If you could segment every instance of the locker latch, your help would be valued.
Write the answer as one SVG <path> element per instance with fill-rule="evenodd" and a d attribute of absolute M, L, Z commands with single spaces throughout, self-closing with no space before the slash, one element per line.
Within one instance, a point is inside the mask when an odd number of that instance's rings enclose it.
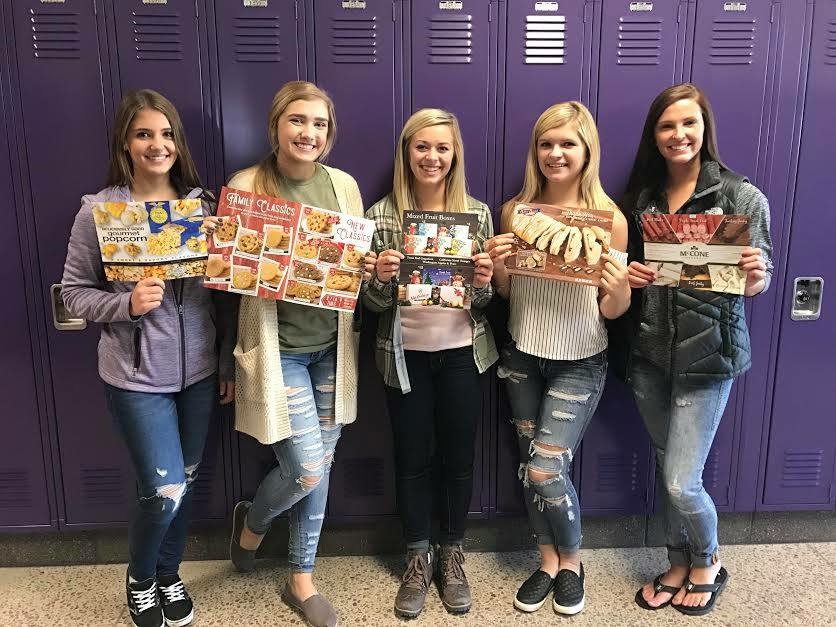
<path fill-rule="evenodd" d="M 793 305 L 791 311 L 791 320 L 816 320 L 820 317 L 820 313 L 823 289 L 823 278 L 819 277 L 798 277 L 794 279 L 793 296 Z"/>
<path fill-rule="evenodd" d="M 61 330 L 84 330 L 88 324 L 84 318 L 75 318 L 66 308 L 63 302 L 61 291 L 62 287 L 61 284 L 53 284 L 50 289 L 53 318 L 53 322 L 56 329 Z"/>

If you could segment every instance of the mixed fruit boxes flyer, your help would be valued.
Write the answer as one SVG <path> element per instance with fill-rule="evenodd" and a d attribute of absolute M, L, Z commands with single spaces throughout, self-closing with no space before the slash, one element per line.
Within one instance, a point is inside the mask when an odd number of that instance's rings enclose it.
<path fill-rule="evenodd" d="M 613 215 L 613 211 L 564 208 L 547 205 L 530 205 L 521 203 L 515 206 L 510 226 L 516 237 L 512 254 L 506 258 L 506 267 L 509 274 L 517 274 L 595 286 L 599 286 L 603 268 L 602 254 L 608 252 L 610 247 Z"/>
<path fill-rule="evenodd" d="M 337 310 L 354 311 L 362 279 L 365 254 L 370 248 L 374 226 L 373 221 L 277 198 L 225 187 L 221 191 L 218 215 L 223 220 L 211 237 L 204 286 L 262 298 L 288 301 L 310 306 Z"/>
<path fill-rule="evenodd" d="M 737 265 L 743 251 L 750 243 L 749 216 L 713 214 L 670 214 L 646 213 L 641 215 L 641 221 L 645 252 L 645 264 L 655 270 L 657 277 L 653 285 L 705 290 L 743 295 L 747 275 Z"/>
<path fill-rule="evenodd" d="M 92 212 L 107 280 L 133 282 L 146 278 L 175 279 L 204 275 L 207 256 L 207 242 L 202 228 L 203 216 L 201 200 L 196 198 L 166 201 L 140 202 L 102 202 L 93 204 Z"/>
<path fill-rule="evenodd" d="M 398 301 L 401 306 L 418 306 L 461 309 L 468 309 L 471 303 L 474 268 L 472 257 L 475 252 L 474 238 L 478 228 L 478 215 L 465 212 L 405 211 L 403 215 L 403 247 L 404 258 L 401 262 L 398 283 Z"/>

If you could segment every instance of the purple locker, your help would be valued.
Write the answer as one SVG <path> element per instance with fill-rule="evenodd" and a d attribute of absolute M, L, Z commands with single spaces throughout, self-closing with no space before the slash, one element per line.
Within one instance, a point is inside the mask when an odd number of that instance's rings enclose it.
<path fill-rule="evenodd" d="M 141 0 L 113 0 L 112 5 L 115 40 L 114 52 L 118 52 L 119 77 L 114 77 L 115 101 L 130 91 L 145 88 L 155 89 L 172 101 L 177 108 L 184 125 L 190 150 L 201 178 L 206 182 L 214 174 L 207 169 L 207 129 L 210 123 L 210 108 L 206 106 L 201 78 L 206 71 L 201 49 L 206 50 L 205 33 L 205 17 L 199 13 L 200 3 L 195 0 L 169 0 L 151 3 Z"/>
<path fill-rule="evenodd" d="M 270 151 L 266 125 L 269 108 L 276 91 L 287 81 L 299 79 L 299 51 L 304 49 L 300 41 L 295 2 L 274 2 L 261 6 L 230 2 L 218 2 L 215 6 L 215 21 L 218 47 L 219 85 L 223 142 L 223 176 L 225 181 L 236 171 L 253 164 Z"/>
<path fill-rule="evenodd" d="M 407 115 L 423 107 L 445 108 L 458 116 L 462 132 L 466 157 L 468 189 L 471 195 L 485 202 L 491 203 L 488 181 L 493 181 L 494 161 L 492 157 L 494 140 L 495 90 L 494 59 L 497 35 L 497 21 L 494 16 L 497 4 L 492 0 L 466 0 L 455 3 L 412 2 L 411 11 L 411 41 L 404 46 L 410 56 L 411 80 L 405 81 L 411 88 L 410 108 Z"/>
<path fill-rule="evenodd" d="M 39 252 L 42 312 L 49 312 L 48 285 L 60 282 L 70 229 L 82 195 L 100 190 L 106 170 L 108 141 L 98 41 L 100 28 L 95 15 L 102 7 L 80 0 L 71 0 L 62 4 L 43 4 L 35 0 L 14 3 L 14 21 L 20 89 L 22 144 L 28 166 L 29 205 Z M 96 365 L 97 328 L 91 326 L 83 332 L 59 332 L 46 322 L 55 418 L 60 446 L 59 454 L 65 511 L 63 520 L 68 526 L 125 521 L 134 493 L 133 478 L 126 454 L 112 427 Z M 84 158 L 67 163 L 67 156 L 76 154 L 83 145 Z M 50 85 L 49 98 L 44 97 L 44 85 Z M 61 133 L 55 133 L 55 124 L 60 124 Z"/>
<path fill-rule="evenodd" d="M 836 276 L 817 244 L 827 247 L 827 238 L 836 226 L 836 215 L 823 209 L 822 200 L 832 198 L 836 188 L 831 166 L 836 159 L 830 133 L 832 104 L 836 99 L 836 0 L 815 2 L 804 110 L 804 122 L 783 296 L 784 300 L 781 322 L 763 496 L 763 509 L 832 509 L 836 498 L 836 424 L 832 419 L 836 393 L 833 383 L 836 377 L 832 350 L 836 331 L 832 295 L 825 298 L 819 317 L 804 316 L 815 309 L 815 284 L 796 284 L 797 277 L 819 277 L 830 291 L 836 283 Z"/>
<path fill-rule="evenodd" d="M 49 455 L 44 449 L 41 433 L 33 358 L 24 282 L 25 272 L 17 230 L 7 227 L 0 236 L 0 248 L 3 252 L 3 260 L 0 264 L 0 279 L 8 295 L 0 311 L 0 326 L 13 331 L 6 336 L 0 362 L 0 372 L 4 373 L 0 383 L 0 394 L 5 400 L 3 424 L 4 437 L 0 440 L 0 528 L 30 527 L 49 527 L 55 517 L 49 506 L 53 500 L 48 493 L 47 466 Z M 4 131 L 0 136 L 0 190 L 5 198 L 10 200 L 3 209 L 3 220 L 6 224 L 22 226 L 24 219 L 22 203 L 18 203 L 12 180 L 10 157 L 12 153 L 9 139 L 12 127 L 9 120 L 6 94 L 0 91 L 0 127 Z M 0 66 L 0 80 L 5 81 L 7 68 Z M 5 45 L 0 44 L 0 50 L 6 55 Z"/>
<path fill-rule="evenodd" d="M 717 133 L 720 152 L 725 162 L 769 194 L 769 180 L 765 173 L 773 132 L 774 101 L 777 86 L 776 73 L 780 65 L 779 45 L 782 22 L 778 3 L 731 3 L 718 0 L 702 0 L 696 7 L 694 47 L 690 80 L 702 88 L 710 99 L 717 123 Z M 706 487 L 720 509 L 734 509 L 735 480 L 738 474 L 738 459 L 740 451 L 759 446 L 759 434 L 753 430 L 747 431 L 747 440 L 741 440 L 744 376 L 734 387 L 706 464 L 704 479 Z M 751 328 L 753 351 L 761 359 L 766 359 L 771 338 L 769 330 L 765 325 Z M 778 199 L 772 205 L 773 223 L 780 220 L 782 189 L 769 197 Z M 748 115 L 741 115 L 739 94 L 746 93 Z M 762 299 L 754 303 L 755 308 L 771 308 L 769 300 Z M 747 304 L 747 314 L 752 320 L 753 302 Z"/>
<path fill-rule="evenodd" d="M 314 36 L 316 45 L 315 82 L 331 95 L 335 104 L 337 119 L 337 142 L 328 160 L 331 165 L 346 170 L 357 179 L 365 204 L 369 206 L 391 190 L 393 154 L 400 127 L 401 87 L 399 50 L 401 35 L 401 3 L 388 0 L 365 0 L 358 2 L 310 2 L 307 15 L 313 15 Z"/>
<path fill-rule="evenodd" d="M 594 3 L 577 0 L 567 0 L 559 2 L 536 2 L 532 0 L 519 0 L 507 3 L 505 70 L 504 126 L 503 141 L 504 149 L 502 198 L 503 202 L 521 189 L 526 156 L 532 128 L 538 116 L 548 107 L 560 101 L 581 100 L 590 106 L 590 85 L 594 83 L 593 42 Z"/>
<path fill-rule="evenodd" d="M 608 194 L 616 200 L 623 191 L 639 140 L 646 112 L 653 97 L 667 86 L 682 81 L 687 2 L 631 2 L 624 0 L 606 0 L 603 5 L 599 70 L 597 124 L 601 142 L 601 179 Z"/>

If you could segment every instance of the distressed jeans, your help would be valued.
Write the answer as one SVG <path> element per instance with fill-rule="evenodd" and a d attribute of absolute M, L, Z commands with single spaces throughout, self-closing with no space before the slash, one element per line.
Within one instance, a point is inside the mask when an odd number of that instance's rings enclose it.
<path fill-rule="evenodd" d="M 192 511 L 192 485 L 196 478 L 213 412 L 218 396 L 216 375 L 212 375 L 176 393 L 150 393 L 127 391 L 105 383 L 105 392 L 108 408 L 127 447 L 137 479 L 138 503 L 131 517 L 129 529 L 129 572 L 134 579 L 141 581 L 156 576 L 177 574 L 181 562 Z"/>
<path fill-rule="evenodd" d="M 247 527 L 257 535 L 266 534 L 273 520 L 289 509 L 289 541 L 288 560 L 294 572 L 312 572 L 327 503 L 330 471 L 341 428 L 335 421 L 336 345 L 324 350 L 310 353 L 280 355 L 291 426 L 291 436 L 272 445 L 278 464 L 265 477 L 260 484 L 246 519 Z"/>
<path fill-rule="evenodd" d="M 519 476 L 522 481 L 530 525 L 538 545 L 554 545 L 560 553 L 573 553 L 579 549 L 581 542 L 581 524 L 578 498 L 570 476 L 572 458 L 596 409 L 604 387 L 607 367 L 606 351 L 583 359 L 559 361 L 535 357 L 517 349 L 512 340 L 502 349 L 498 375 L 505 381 L 520 448 Z M 539 482 L 531 478 L 530 471 L 546 474 L 548 478 Z M 560 452 L 553 451 L 558 447 L 566 450 Z"/>
<path fill-rule="evenodd" d="M 656 475 L 665 501 L 666 529 L 666 541 L 670 563 L 674 565 L 705 567 L 715 563 L 718 555 L 717 516 L 715 505 L 703 486 L 702 479 L 703 468 L 731 391 L 733 379 L 696 383 L 671 379 L 667 372 L 644 359 L 635 356 L 631 369 L 631 384 L 637 404 L 656 452 Z"/>

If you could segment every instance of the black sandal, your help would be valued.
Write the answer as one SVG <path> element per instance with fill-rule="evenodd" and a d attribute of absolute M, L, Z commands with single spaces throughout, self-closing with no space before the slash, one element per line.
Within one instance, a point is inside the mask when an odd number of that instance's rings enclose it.
<path fill-rule="evenodd" d="M 694 584 L 687 578 L 685 588 L 688 593 L 712 593 L 709 601 L 703 606 L 691 606 L 674 605 L 674 609 L 686 615 L 697 616 L 705 615 L 713 609 L 719 595 L 725 587 L 728 580 L 728 574 L 725 568 L 721 566 L 713 584 Z"/>
<path fill-rule="evenodd" d="M 681 587 L 670 586 L 662 583 L 661 579 L 664 573 L 657 576 L 653 581 L 654 596 L 661 592 L 665 592 L 671 594 L 671 597 L 665 602 L 657 606 L 652 606 L 647 603 L 642 594 L 643 587 L 638 590 L 635 597 L 636 604 L 643 609 L 653 611 L 661 609 L 669 605 L 674 597 L 679 591 Z"/>

